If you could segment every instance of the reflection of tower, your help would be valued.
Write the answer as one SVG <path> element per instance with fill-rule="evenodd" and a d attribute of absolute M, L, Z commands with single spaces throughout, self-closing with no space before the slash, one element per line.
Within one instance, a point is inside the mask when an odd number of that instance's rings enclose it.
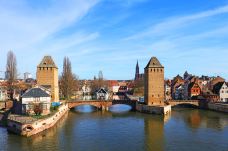
<path fill-rule="evenodd" d="M 153 151 L 151 150 L 158 151 L 163 151 L 164 149 L 165 142 L 164 129 L 165 120 L 168 120 L 161 116 L 155 116 L 152 118 L 145 118 L 144 124 L 145 132 L 145 142 L 146 150 L 149 151 Z"/>
<path fill-rule="evenodd" d="M 148 105 L 163 105 L 164 103 L 164 68 L 161 64 L 156 57 L 152 57 L 147 65 L 144 70 L 144 78 L 145 76 L 144 85 L 144 95 L 145 103 Z"/>
<path fill-rule="evenodd" d="M 135 76 L 135 80 L 138 80 L 139 78 L 139 68 L 138 61 L 137 59 L 136 69 Z"/>

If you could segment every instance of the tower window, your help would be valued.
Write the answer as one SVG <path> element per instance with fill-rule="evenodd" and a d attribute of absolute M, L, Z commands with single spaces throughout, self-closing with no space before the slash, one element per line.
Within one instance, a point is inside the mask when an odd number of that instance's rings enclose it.
<path fill-rule="evenodd" d="M 152 73 L 152 68 L 151 71 Z"/>
<path fill-rule="evenodd" d="M 155 68 L 154 71 L 155 72 L 156 72 Z"/>
<path fill-rule="evenodd" d="M 161 71 L 162 73 L 162 68 Z"/>
<path fill-rule="evenodd" d="M 48 71 L 48 66 L 47 69 Z"/>

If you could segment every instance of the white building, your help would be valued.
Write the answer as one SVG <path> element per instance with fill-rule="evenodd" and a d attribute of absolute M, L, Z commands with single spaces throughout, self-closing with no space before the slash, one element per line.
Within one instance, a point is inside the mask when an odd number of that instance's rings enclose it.
<path fill-rule="evenodd" d="M 215 94 L 219 95 L 219 101 L 224 102 L 228 102 L 228 84 L 225 82 L 219 82 L 214 86 L 213 91 Z"/>
<path fill-rule="evenodd" d="M 24 75 L 24 80 L 29 79 L 33 78 L 32 77 L 32 74 L 27 72 L 25 72 Z"/>
<path fill-rule="evenodd" d="M 96 90 L 95 96 L 97 100 L 108 100 L 109 99 L 109 95 L 107 91 L 103 88 L 100 88 L 97 92 Z"/>
<path fill-rule="evenodd" d="M 50 113 L 51 99 L 51 97 L 50 92 L 41 87 L 35 87 L 26 91 L 22 96 L 22 114 L 32 114 L 34 113 L 34 109 L 35 105 L 39 105 L 43 115 L 48 114 Z"/>
<path fill-rule="evenodd" d="M 220 99 L 220 101 L 223 102 L 228 102 L 228 85 L 224 82 L 220 90 L 220 95 L 219 93 Z"/>
<path fill-rule="evenodd" d="M 7 89 L 5 87 L 1 86 L 0 87 L 0 101 L 4 101 L 8 99 Z"/>

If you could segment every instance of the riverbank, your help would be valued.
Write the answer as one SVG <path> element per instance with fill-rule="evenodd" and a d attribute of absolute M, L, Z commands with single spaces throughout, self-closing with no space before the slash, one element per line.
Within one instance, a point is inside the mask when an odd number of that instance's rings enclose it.
<path fill-rule="evenodd" d="M 211 110 L 221 112 L 228 113 L 228 104 L 222 103 L 208 103 L 208 109 Z"/>
<path fill-rule="evenodd" d="M 69 109 L 68 108 L 68 104 L 65 104 L 65 103 L 60 106 L 59 107 L 58 111 L 52 115 L 46 118 L 42 119 L 37 119 L 30 117 L 25 117 L 18 115 L 13 115 L 15 114 L 9 115 L 7 123 L 7 130 L 10 132 L 16 133 L 16 134 L 28 137 L 39 133 L 52 127 L 60 120 Z"/>

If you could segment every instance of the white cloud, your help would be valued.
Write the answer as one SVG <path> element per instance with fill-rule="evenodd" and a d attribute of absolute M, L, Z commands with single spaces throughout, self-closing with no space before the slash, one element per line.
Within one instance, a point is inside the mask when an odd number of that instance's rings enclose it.
<path fill-rule="evenodd" d="M 135 40 L 147 37 L 148 36 L 155 35 L 168 35 L 170 31 L 178 29 L 182 27 L 191 23 L 192 22 L 197 21 L 200 19 L 208 17 L 212 17 L 217 15 L 224 14 L 228 13 L 228 5 L 214 9 L 198 13 L 185 16 L 181 16 L 171 17 L 161 22 L 156 24 L 149 28 L 145 30 L 135 34 L 128 37 L 124 38 L 124 40 Z"/>
<path fill-rule="evenodd" d="M 49 7 L 44 9 L 32 9 L 26 1 L 9 1 L 7 4 L 4 0 L 0 2 L 0 16 L 1 20 L 0 27 L 0 32 L 2 36 L 0 36 L 0 40 L 4 45 L 1 46 L 3 50 L 16 49 L 23 49 L 30 45 L 36 44 L 36 43 L 41 41 L 53 34 L 71 25 L 81 19 L 97 2 L 96 0 L 68 0 L 66 1 L 50 1 Z"/>

